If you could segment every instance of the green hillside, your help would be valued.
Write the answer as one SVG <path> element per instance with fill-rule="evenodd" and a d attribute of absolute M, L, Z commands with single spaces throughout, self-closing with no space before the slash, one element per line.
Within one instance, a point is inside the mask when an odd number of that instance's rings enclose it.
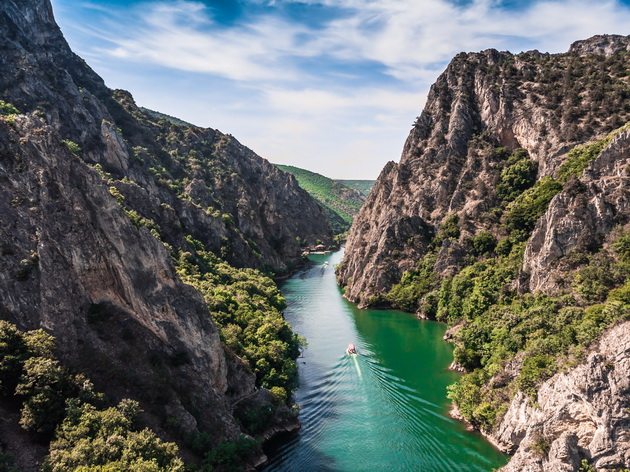
<path fill-rule="evenodd" d="M 282 165 L 275 165 L 280 169 L 295 176 L 300 186 L 315 198 L 324 208 L 330 220 L 331 226 L 335 235 L 345 233 L 350 227 L 354 217 L 358 212 L 366 198 L 366 195 L 360 191 L 349 187 L 340 182 L 310 171 L 292 166 Z M 350 181 L 353 182 L 369 182 L 367 181 Z"/>
<path fill-rule="evenodd" d="M 336 182 L 339 182 L 345 186 L 358 191 L 367 197 L 375 183 L 375 180 L 343 180 L 337 179 Z"/>

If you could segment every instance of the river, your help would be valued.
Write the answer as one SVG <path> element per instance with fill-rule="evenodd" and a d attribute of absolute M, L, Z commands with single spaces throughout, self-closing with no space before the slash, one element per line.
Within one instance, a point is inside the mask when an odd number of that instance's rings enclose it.
<path fill-rule="evenodd" d="M 505 464 L 508 459 L 477 434 L 466 431 L 465 426 L 449 417 L 446 387 L 457 379 L 459 375 L 446 369 L 452 360 L 452 346 L 442 340 L 445 326 L 435 322 L 421 321 L 411 314 L 390 310 L 360 310 L 343 298 L 335 282 L 334 265 L 341 261 L 342 250 L 333 254 L 311 256 L 311 264 L 280 285 L 287 300 L 286 318 L 296 332 L 307 339 L 309 345 L 298 360 L 300 385 L 296 395 L 302 427 L 298 433 L 275 441 L 265 449 L 270 459 L 264 470 L 301 472 L 320 471 L 371 471 L 471 471 L 488 472 Z M 349 356 L 344 351 L 350 341 L 356 345 L 359 356 Z"/>

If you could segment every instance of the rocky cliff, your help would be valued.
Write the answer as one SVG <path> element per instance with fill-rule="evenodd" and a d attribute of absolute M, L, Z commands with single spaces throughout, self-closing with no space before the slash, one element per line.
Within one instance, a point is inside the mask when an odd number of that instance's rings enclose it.
<path fill-rule="evenodd" d="M 628 46 L 628 37 L 600 36 L 573 44 L 567 54 L 550 55 L 532 51 L 515 55 L 490 49 L 480 53 L 462 53 L 456 56 L 431 88 L 426 105 L 411 131 L 398 164 L 391 162 L 383 170 L 349 235 L 346 254 L 339 273 L 340 283 L 346 286 L 346 298 L 365 304 L 371 296 L 383 294 L 400 279 L 403 273 L 412 269 L 447 216 L 457 212 L 461 232 L 459 242 L 487 228 L 500 237 L 501 231 L 496 209 L 502 202 L 496 191 L 508 156 L 496 150 L 524 148 L 536 166 L 535 179 L 554 175 L 567 157 L 567 152 L 575 146 L 599 137 L 624 124 L 630 116 L 627 95 L 628 56 L 623 52 Z M 450 241 L 438 257 L 443 267 L 458 267 L 457 257 L 450 257 L 460 249 Z"/>
<path fill-rule="evenodd" d="M 592 247 L 598 247 L 605 241 L 613 228 L 618 225 L 623 225 L 630 221 L 630 175 L 627 170 L 630 163 L 630 129 L 617 134 L 612 141 L 588 167 L 580 177 L 574 180 L 559 194 L 552 200 L 545 214 L 540 218 L 526 247 L 522 269 L 526 286 L 522 286 L 520 290 L 541 291 L 548 293 L 558 292 L 562 287 L 564 279 L 572 267 L 565 256 L 585 251 Z"/>
<path fill-rule="evenodd" d="M 629 467 L 627 406 L 629 402 L 628 325 L 630 318 L 630 220 L 629 193 L 630 143 L 629 59 L 630 37 L 605 35 L 574 43 L 567 54 L 550 55 L 532 51 L 516 55 L 492 50 L 456 56 L 431 89 L 427 103 L 405 143 L 400 163 L 388 162 L 351 229 L 338 277 L 348 299 L 364 305 L 390 305 L 450 324 L 447 338 L 456 344 L 454 366 L 465 374 L 448 392 L 460 416 L 506 451 L 516 454 L 505 471 L 615 470 Z"/>
<path fill-rule="evenodd" d="M 137 399 L 144 411 L 142 423 L 176 440 L 210 432 L 209 445 L 236 439 L 244 431 L 243 422 L 235 419 L 250 404 L 262 409 L 274 406 L 249 366 L 222 343 L 213 317 L 238 309 L 241 317 L 257 308 L 256 317 L 275 316 L 270 336 L 280 335 L 285 343 L 297 343 L 278 311 L 283 303 L 271 281 L 252 271 L 236 271 L 219 260 L 280 274 L 301 263 L 302 246 L 331 241 L 331 232 L 324 211 L 295 181 L 231 137 L 216 130 L 190 126 L 138 108 L 127 91 L 111 91 L 87 65 L 70 50 L 54 20 L 49 0 L 7 0 L 0 3 L 0 181 L 0 318 L 13 322 L 22 330 L 42 328 L 55 336 L 59 359 L 74 372 L 85 372 L 112 402 L 127 397 Z M 180 279 L 185 276 L 207 289 L 204 296 Z M 295 347 L 287 347 L 279 362 L 295 356 Z M 34 471 L 32 456 L 23 467 Z M 241 284 L 228 294 L 225 285 Z M 222 273 L 212 273 L 220 264 Z M 241 398 L 251 399 L 235 406 Z M 213 291 L 220 292 L 220 304 Z"/>
<path fill-rule="evenodd" d="M 314 244 L 315 240 L 330 241 L 330 230 L 322 210 L 294 180 L 242 145 L 233 137 L 214 130 L 176 124 L 143 111 L 137 107 L 128 92 L 110 90 L 82 59 L 71 52 L 54 20 L 49 1 L 15 1 L 3 2 L 0 19 L 0 29 L 4 32 L 0 64 L 4 72 L 0 77 L 0 98 L 15 105 L 22 113 L 34 113 L 42 117 L 63 139 L 77 144 L 84 162 L 101 165 L 120 192 L 128 199 L 126 203 L 144 217 L 153 220 L 164 229 L 163 239 L 173 245 L 185 234 L 191 234 L 210 249 L 236 265 L 271 269 L 280 273 L 299 263 L 302 251 L 296 239 L 297 235 L 307 244 Z M 163 210 L 164 204 L 176 211 Z"/>
<path fill-rule="evenodd" d="M 507 472 L 572 472 L 578 470 L 584 459 L 596 470 L 618 470 L 629 467 L 630 461 L 630 425 L 628 417 L 630 401 L 630 324 L 626 322 L 607 331 L 583 363 L 567 372 L 558 374 L 542 384 L 539 390 L 536 405 L 526 395 L 518 394 L 513 400 L 494 438 L 497 444 L 504 449 L 516 453 L 508 465 L 500 470 Z"/>

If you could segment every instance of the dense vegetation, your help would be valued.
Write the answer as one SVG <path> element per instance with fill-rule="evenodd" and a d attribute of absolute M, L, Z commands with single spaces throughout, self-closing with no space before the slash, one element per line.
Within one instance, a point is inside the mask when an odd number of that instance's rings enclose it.
<path fill-rule="evenodd" d="M 454 327 L 455 359 L 468 373 L 449 389 L 449 395 L 463 416 L 476 427 L 491 430 L 497 423 L 515 392 L 519 390 L 535 398 L 539 384 L 555 373 L 580 361 L 587 347 L 608 327 L 620 320 L 630 320 L 630 228 L 620 227 L 612 232 L 605 246 L 576 248 L 562 259 L 567 272 L 563 291 L 556 296 L 517 294 L 514 283 L 521 267 L 525 245 L 536 222 L 546 210 L 552 198 L 581 173 L 619 131 L 630 128 L 629 123 L 601 140 L 574 148 L 558 171 L 556 179 L 546 177 L 536 181 L 536 166 L 522 149 L 509 155 L 503 148 L 492 151 L 506 160 L 500 171 L 497 195 L 501 203 L 493 212 L 501 223 L 492 231 L 482 231 L 463 240 L 467 254 L 462 261 L 463 268 L 455 275 L 444 278 L 433 270 L 444 239 L 460 240 L 459 217 L 454 213 L 449 215 L 438 229 L 428 250 L 414 270 L 405 273 L 400 282 L 392 287 L 385 298 L 392 306 L 411 311 L 419 310 L 428 316 Z"/>
<path fill-rule="evenodd" d="M 374 180 L 350 180 L 336 179 L 336 181 L 344 185 L 349 188 L 356 190 L 363 194 L 366 198 L 370 192 L 376 181 Z"/>
<path fill-rule="evenodd" d="M 55 345 L 53 337 L 41 330 L 23 332 L 7 321 L 0 321 L 0 394 L 6 399 L 12 399 L 20 405 L 21 414 L 20 425 L 28 431 L 40 434 L 42 440 L 50 440 L 50 454 L 44 466 L 45 472 L 101 472 L 110 471 L 183 472 L 184 467 L 175 444 L 164 442 L 148 429 L 138 430 L 136 419 L 140 411 L 137 402 L 124 400 L 114 407 L 106 408 L 104 395 L 95 392 L 91 381 L 81 374 L 73 374 L 58 361 L 54 354 Z M 4 470 L 11 470 L 9 462 L 5 456 Z"/>
<path fill-rule="evenodd" d="M 318 201 L 323 206 L 326 213 L 330 220 L 334 235 L 339 235 L 348 231 L 352 223 L 354 216 L 357 214 L 365 200 L 365 194 L 351 188 L 338 181 L 333 180 L 319 174 L 295 167 L 284 165 L 275 165 L 280 169 L 295 176 L 298 181 L 299 185 Z M 362 181 L 351 181 L 354 182 L 364 182 Z"/>
<path fill-rule="evenodd" d="M 183 281 L 193 286 L 203 294 L 214 321 L 219 326 L 222 339 L 225 345 L 246 361 L 256 375 L 258 385 L 270 389 L 275 396 L 287 400 L 297 386 L 297 365 L 295 361 L 299 354 L 299 350 L 303 340 L 293 333 L 288 323 L 284 320 L 281 312 L 285 307 L 285 301 L 275 283 L 255 269 L 235 269 L 207 250 L 202 243 L 187 236 L 190 251 L 176 251 L 175 257 L 178 273 Z"/>

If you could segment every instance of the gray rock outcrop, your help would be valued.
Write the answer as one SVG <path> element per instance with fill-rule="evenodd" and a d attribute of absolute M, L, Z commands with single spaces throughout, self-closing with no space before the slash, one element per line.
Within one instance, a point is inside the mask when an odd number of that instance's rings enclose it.
<path fill-rule="evenodd" d="M 614 54 L 607 59 L 617 61 L 620 70 L 627 69 L 627 54 L 618 53 L 630 44 L 630 37 L 611 35 L 576 43 L 568 54 L 552 55 L 532 51 L 515 55 L 494 50 L 457 55 L 431 88 L 426 105 L 410 133 L 404 146 L 400 163 L 387 163 L 350 231 L 345 256 L 338 273 L 340 284 L 346 286 L 346 298 L 365 305 L 372 296 L 386 293 L 405 271 L 412 269 L 425 252 L 432 236 L 449 214 L 458 213 L 461 231 L 460 241 L 485 229 L 501 236 L 500 222 L 493 218 L 493 209 L 500 205 L 496 190 L 505 158 L 494 152 L 498 146 L 513 150 L 518 147 L 524 148 L 538 167 L 537 178 L 554 175 L 573 146 L 604 136 L 630 119 L 623 94 L 616 93 L 626 86 L 622 78 L 605 83 L 612 74 L 606 71 L 601 82 L 591 74 L 605 66 L 601 54 Z M 439 259 L 449 267 L 455 267 L 456 259 Z M 609 91 L 601 95 L 602 87 Z"/>
<path fill-rule="evenodd" d="M 552 294 L 562 282 L 563 271 L 558 268 L 559 261 L 572 250 L 588 250 L 589 246 L 598 246 L 616 225 L 625 225 L 630 219 L 630 175 L 628 171 L 630 164 L 630 130 L 618 134 L 614 139 L 589 166 L 579 178 L 569 183 L 564 190 L 552 200 L 546 212 L 539 220 L 528 242 L 524 257 L 523 270 L 527 287 L 531 292 L 540 291 Z"/>
<path fill-rule="evenodd" d="M 609 329 L 592 349 L 586 360 L 578 366 L 564 373 L 560 373 L 543 383 L 539 390 L 535 407 L 527 396 L 520 393 L 515 396 L 507 412 L 492 439 L 506 451 L 517 451 L 508 465 L 502 468 L 501 472 L 574 472 L 585 458 L 598 471 L 627 468 L 630 464 L 630 323 L 626 322 Z"/>

